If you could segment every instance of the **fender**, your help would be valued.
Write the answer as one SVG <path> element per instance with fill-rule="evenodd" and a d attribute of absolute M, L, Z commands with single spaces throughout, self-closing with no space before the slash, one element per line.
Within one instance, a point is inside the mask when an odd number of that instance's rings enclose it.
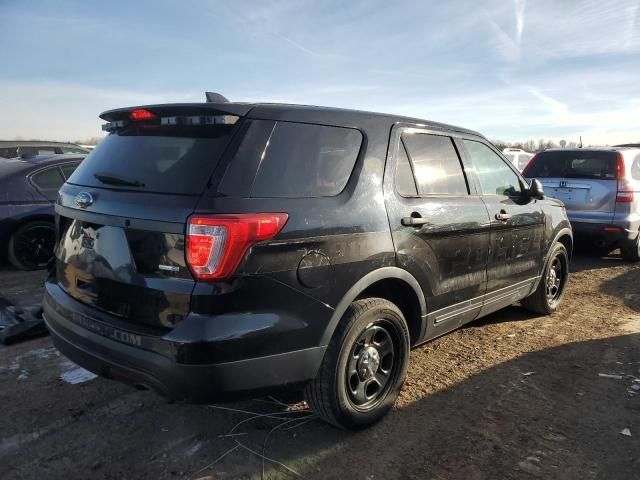
<path fill-rule="evenodd" d="M 571 228 L 567 227 L 563 227 L 556 233 L 553 239 L 549 244 L 548 250 L 545 254 L 542 271 L 540 272 L 540 276 L 534 286 L 531 290 L 529 294 L 533 294 L 538 287 L 540 282 L 543 278 L 545 270 L 550 259 L 551 247 L 558 242 L 560 237 L 565 235 L 569 235 L 572 241 L 572 247 L 573 245 L 573 234 Z M 570 258 L 573 252 L 568 252 Z"/>
<path fill-rule="evenodd" d="M 426 328 L 426 319 L 427 307 L 424 294 L 418 282 L 415 277 L 405 270 L 395 267 L 384 267 L 368 273 L 352 286 L 343 297 L 337 305 L 321 340 L 320 345 L 327 345 L 331 338 L 338 323 L 350 305 L 358 296 L 362 292 L 367 288 L 378 281 L 388 279 L 398 279 L 403 281 L 409 285 L 414 291 L 419 301 L 422 321 L 421 332 L 420 339 L 423 336 Z"/>

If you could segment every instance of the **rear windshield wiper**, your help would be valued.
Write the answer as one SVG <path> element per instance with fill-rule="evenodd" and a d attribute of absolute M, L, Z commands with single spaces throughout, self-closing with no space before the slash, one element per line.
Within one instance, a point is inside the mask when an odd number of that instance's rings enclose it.
<path fill-rule="evenodd" d="M 144 187 L 146 185 L 138 180 L 128 179 L 115 175 L 111 174 L 101 173 L 95 173 L 94 177 L 101 182 L 106 184 L 124 186 L 140 187 Z"/>

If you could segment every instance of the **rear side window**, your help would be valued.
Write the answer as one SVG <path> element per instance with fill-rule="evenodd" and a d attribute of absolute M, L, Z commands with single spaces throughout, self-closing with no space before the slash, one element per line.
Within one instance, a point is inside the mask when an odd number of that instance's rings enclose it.
<path fill-rule="evenodd" d="M 599 151 L 580 150 L 576 151 L 550 151 L 539 153 L 526 169 L 526 176 L 530 178 L 571 178 L 594 179 L 606 179 L 615 180 L 617 176 L 617 153 L 612 151 Z"/>
<path fill-rule="evenodd" d="M 251 197 L 282 197 L 291 198 L 336 196 L 343 190 L 354 167 L 362 142 L 362 135 L 358 130 L 346 128 L 287 122 L 277 122 L 265 146 L 251 190 Z"/>
<path fill-rule="evenodd" d="M 403 133 L 401 139 L 405 146 L 412 165 L 418 189 L 420 195 L 440 194 L 459 195 L 466 195 L 468 191 L 460 160 L 450 137 L 417 133 Z"/>
<path fill-rule="evenodd" d="M 407 197 L 417 196 L 417 189 L 412 169 L 406 151 L 404 144 L 400 141 L 398 156 L 395 179 L 397 192 L 401 195 Z"/>
<path fill-rule="evenodd" d="M 76 169 L 78 167 L 79 163 L 69 163 L 71 164 L 67 164 L 61 165 L 61 169 L 66 179 L 70 178 L 70 177 Z"/>
<path fill-rule="evenodd" d="M 58 167 L 53 167 L 37 173 L 32 176 L 31 180 L 36 187 L 42 190 L 57 190 L 61 187 L 64 182 L 64 179 Z"/>
<path fill-rule="evenodd" d="M 205 187 L 233 133 L 235 124 L 223 124 L 195 126 L 167 126 L 143 124 L 134 124 L 123 129 L 110 134 L 92 151 L 69 178 L 69 183 L 86 186 L 109 188 L 123 188 L 153 192 L 184 194 L 201 194 Z"/>

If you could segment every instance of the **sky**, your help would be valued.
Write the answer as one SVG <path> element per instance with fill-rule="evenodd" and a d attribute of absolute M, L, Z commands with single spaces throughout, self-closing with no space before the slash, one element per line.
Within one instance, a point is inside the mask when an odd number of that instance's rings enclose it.
<path fill-rule="evenodd" d="M 203 101 L 205 90 L 220 92 L 232 101 L 270 101 L 332 106 L 400 114 L 458 125 L 479 131 L 490 138 L 508 141 L 543 139 L 575 141 L 580 134 L 587 145 L 640 141 L 640 0 L 528 0 L 375 1 L 371 0 L 191 1 L 0 0 L 0 138 L 36 138 L 54 140 L 80 140 L 102 135 L 99 112 L 113 108 L 154 103 Z"/>

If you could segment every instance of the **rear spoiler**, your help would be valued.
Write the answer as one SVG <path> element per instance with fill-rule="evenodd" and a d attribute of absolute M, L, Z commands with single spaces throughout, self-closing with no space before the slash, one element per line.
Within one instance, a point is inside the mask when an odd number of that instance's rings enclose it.
<path fill-rule="evenodd" d="M 110 110 L 104 112 L 99 115 L 100 118 L 109 122 L 113 122 L 128 119 L 130 114 L 134 110 L 147 110 L 159 116 L 211 115 L 230 115 L 242 117 L 247 115 L 254 106 L 250 104 L 234 103 L 187 103 L 165 104 L 148 105 L 129 107 Z"/>

